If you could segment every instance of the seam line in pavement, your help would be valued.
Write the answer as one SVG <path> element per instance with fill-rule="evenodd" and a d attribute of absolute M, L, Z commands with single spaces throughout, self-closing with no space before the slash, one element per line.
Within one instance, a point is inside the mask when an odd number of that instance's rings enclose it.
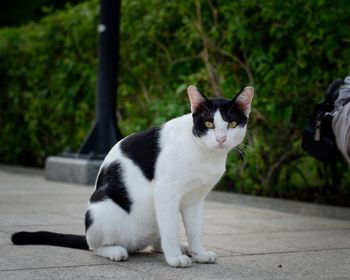
<path fill-rule="evenodd" d="M 63 268 L 70 268 L 81 267 L 98 266 L 109 265 L 107 266 L 115 265 L 119 265 L 114 262 L 112 264 L 108 263 L 100 264 L 102 263 L 95 264 L 77 265 L 58 266 L 42 267 L 34 267 L 26 268 L 8 269 L 0 269 L 0 272 L 9 272 L 13 271 L 38 270 L 52 269 Z"/>
<path fill-rule="evenodd" d="M 318 232 L 337 231 L 349 231 L 350 229 L 350 227 L 346 227 L 342 228 L 334 228 L 314 229 L 308 229 L 302 230 L 304 229 L 292 230 L 276 230 L 268 231 L 270 230 L 264 231 L 259 231 L 261 232 L 255 231 L 240 232 L 224 233 L 210 233 L 208 234 L 204 233 L 203 236 L 217 236 L 236 235 L 253 235 L 257 234 L 276 233 L 288 233 L 307 232 Z"/>
<path fill-rule="evenodd" d="M 303 250 L 297 251 L 293 251 L 275 252 L 257 253 L 240 253 L 240 255 L 238 255 L 220 256 L 221 257 L 238 257 L 253 256 L 266 255 L 291 254 L 303 253 L 314 252 L 330 251 L 345 250 L 350 250 L 350 247 L 345 247 L 343 248 L 333 248 L 317 249 Z"/>

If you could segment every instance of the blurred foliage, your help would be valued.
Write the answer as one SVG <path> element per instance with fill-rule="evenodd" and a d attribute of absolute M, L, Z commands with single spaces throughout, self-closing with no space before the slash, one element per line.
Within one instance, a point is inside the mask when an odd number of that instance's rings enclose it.
<path fill-rule="evenodd" d="M 97 46 L 96 24 L 97 6 L 95 2 L 90 2 L 44 18 L 39 24 L 32 23 L 19 28 L 8 28 L 0 30 L 0 88 L 1 94 L 0 105 L 2 109 L 0 113 L 1 141 L 0 153 L 1 161 L 29 165 L 42 165 L 44 160 L 47 155 L 56 153 L 71 145 L 76 148 L 85 136 L 90 127 L 90 123 L 94 116 L 95 89 L 97 60 L 95 55 Z"/>
<path fill-rule="evenodd" d="M 342 162 L 335 166 L 327 166 L 306 155 L 300 148 L 300 138 L 301 132 L 316 103 L 321 100 L 328 83 L 337 77 L 344 77 L 350 71 L 350 11 L 345 0 L 277 1 L 226 1 L 220 0 L 188 1 L 130 0 L 122 2 L 120 69 L 118 96 L 120 127 L 125 135 L 164 122 L 169 119 L 190 112 L 185 90 L 189 84 L 196 84 L 209 96 L 233 97 L 243 86 L 254 85 L 256 91 L 244 155 L 233 153 L 229 158 L 227 174 L 218 187 L 243 193 L 308 200 L 350 206 L 350 178 L 348 168 Z M 39 22 L 16 28 L 0 29 L 0 80 L 1 100 L 0 125 L 2 132 L 0 147 L 1 161 L 33 165 L 42 165 L 46 156 L 58 153 L 68 148 L 76 151 L 86 135 L 94 118 L 94 101 L 96 77 L 96 30 L 98 10 L 97 1 L 89 1 L 45 17 Z"/>
<path fill-rule="evenodd" d="M 36 20 L 48 13 L 52 13 L 55 9 L 59 9 L 63 7 L 68 3 L 72 4 L 76 4 L 84 0 L 33 0 L 29 1 L 25 0 L 17 0 L 13 1 L 7 0 L 2 0 L 0 3 L 0 27 L 17 26 L 28 22 L 34 20 Z"/>

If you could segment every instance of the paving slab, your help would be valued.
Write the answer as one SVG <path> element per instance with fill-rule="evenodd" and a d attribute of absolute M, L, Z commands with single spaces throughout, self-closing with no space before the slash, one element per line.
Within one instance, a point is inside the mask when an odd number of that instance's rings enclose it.
<path fill-rule="evenodd" d="M 74 234 L 83 235 L 85 232 L 85 227 L 83 223 L 79 222 L 80 223 L 72 224 L 63 224 L 41 225 L 26 225 L 18 226 L 20 225 L 5 226 L 1 226 L 0 228 L 0 232 L 8 234 L 19 231 L 51 231 L 61 233 Z"/>
<path fill-rule="evenodd" d="M 6 232 L 4 232 L 0 230 L 0 245 L 9 245 L 10 243 L 10 234 Z"/>
<path fill-rule="evenodd" d="M 1 245 L 0 264 L 0 271 L 5 270 L 34 269 L 56 267 L 103 264 L 109 263 L 111 262 L 107 259 L 99 257 L 88 251 L 74 249 L 39 245 L 31 246 L 25 245 L 23 246 Z"/>
<path fill-rule="evenodd" d="M 297 213 L 303 215 L 308 215 L 325 217 L 346 220 L 350 220 L 350 208 L 338 207 L 326 205 L 321 205 L 313 203 L 293 201 L 292 200 L 280 199 L 248 195 L 234 193 L 230 193 L 218 191 L 213 192 L 209 193 L 208 198 L 213 201 L 223 202 L 237 205 L 246 206 L 251 206 L 264 209 L 271 209 L 275 211 L 280 211 L 293 213 Z"/>
<path fill-rule="evenodd" d="M 210 243 L 210 245 L 219 248 L 224 248 L 231 251 L 246 254 L 255 254 L 274 253 L 300 251 L 304 251 L 330 249 L 350 248 L 350 230 L 346 229 L 346 230 L 341 229 L 339 230 L 315 231 L 276 232 L 268 233 L 255 233 L 240 235 L 220 235 L 220 238 L 214 238 L 211 236 L 204 236 L 204 243 Z"/>
<path fill-rule="evenodd" d="M 325 251 L 307 252 L 302 252 L 279 254 L 247 255 L 220 257 L 217 264 L 200 264 L 194 263 L 190 269 L 177 269 L 169 268 L 163 261 L 162 256 L 154 256 L 150 254 L 140 254 L 132 258 L 127 262 L 119 263 L 120 266 L 138 271 L 144 275 L 158 275 L 159 279 L 209 279 L 285 279 L 349 279 L 350 265 L 350 250 L 323 250 Z M 105 269 L 113 269 L 111 266 Z"/>
<path fill-rule="evenodd" d="M 42 170 L 0 166 L 0 279 L 154 279 L 266 279 L 350 279 L 350 221 L 307 216 L 220 202 L 206 201 L 203 242 L 207 248 L 218 253 L 218 263 L 213 265 L 194 264 L 189 269 L 175 269 L 167 266 L 163 255 L 147 251 L 131 255 L 127 262 L 116 263 L 94 255 L 92 252 L 51 246 L 15 246 L 11 244 L 10 237 L 13 232 L 21 230 L 33 231 L 44 230 L 75 234 L 84 234 L 84 215 L 88 199 L 94 188 L 80 185 L 45 181 Z M 184 242 L 186 240 L 183 227 L 181 235 Z"/>
<path fill-rule="evenodd" d="M 216 206 L 215 202 L 210 201 L 210 208 L 206 209 L 204 219 L 205 219 L 204 228 L 204 234 L 228 234 L 226 233 L 236 234 L 262 232 L 270 233 L 268 232 L 303 231 L 317 231 L 331 229 L 350 229 L 350 220 L 327 219 L 318 217 L 308 216 L 279 212 L 248 207 L 244 207 L 244 213 L 242 213 L 242 207 L 230 206 L 221 209 Z M 221 202 L 219 205 L 223 205 Z"/>
<path fill-rule="evenodd" d="M 127 280 L 142 280 L 146 279 L 153 280 L 160 280 L 159 276 L 155 275 L 151 272 L 145 274 L 137 270 L 133 270 L 132 268 L 125 268 L 114 263 L 109 265 L 96 265 L 92 266 L 88 265 L 71 267 L 50 268 L 38 269 L 19 270 L 11 271 L 0 271 L 0 279 L 13 280 L 26 280 L 30 279 L 41 280 L 54 280 L 58 279 L 63 280 L 89 280 L 110 279 L 116 280 L 120 279 Z"/>
<path fill-rule="evenodd" d="M 301 231 L 317 231 L 337 229 L 350 229 L 347 223 L 338 223 L 338 221 L 331 222 L 328 224 L 323 221 L 314 221 L 311 219 L 308 223 L 307 219 L 302 219 L 291 217 L 288 219 L 277 219 L 275 220 L 271 219 L 267 224 L 265 220 L 256 219 L 246 220 L 237 220 L 224 222 L 214 221 L 209 220 L 205 218 L 204 224 L 204 228 L 203 235 L 214 235 L 237 234 L 261 233 Z M 244 223 L 244 227 L 241 227 L 242 223 Z"/>
<path fill-rule="evenodd" d="M 63 266 L 55 268 L 40 268 L 17 270 L 6 270 L 0 271 L 0 279 L 14 279 L 18 280 L 25 279 L 126 279 L 163 279 L 167 280 L 178 279 L 188 280 L 199 279 L 203 280 L 210 279 L 264 279 L 268 280 L 279 279 L 349 279 L 350 271 L 350 250 L 341 250 L 336 252 L 331 251 L 292 253 L 288 254 L 270 255 L 239 256 L 223 257 L 219 259 L 217 264 L 209 265 L 194 264 L 190 269 L 178 269 L 170 268 L 164 264 L 162 257 L 158 255 L 146 254 L 137 256 L 127 262 L 117 263 L 73 266 Z"/>
<path fill-rule="evenodd" d="M 1 214 L 0 221 L 0 229 L 2 226 L 17 225 L 22 225 L 20 226 L 29 225 L 43 225 L 58 224 L 81 223 L 82 219 L 69 217 L 57 214 L 51 213 L 36 212 L 30 213 L 26 213 L 9 213 Z"/>
<path fill-rule="evenodd" d="M 0 213 L 10 213 L 16 215 L 23 213 L 34 214 L 47 213 L 66 216 L 76 218 L 80 218 L 84 217 L 85 212 L 87 208 L 87 202 L 89 198 L 90 194 L 52 194 L 42 193 L 40 194 L 31 194 L 25 195 L 21 194 L 15 195 L 4 195 L 0 196 Z M 14 209 L 13 205 L 17 205 Z M 66 207 L 61 207 L 64 205 Z"/>

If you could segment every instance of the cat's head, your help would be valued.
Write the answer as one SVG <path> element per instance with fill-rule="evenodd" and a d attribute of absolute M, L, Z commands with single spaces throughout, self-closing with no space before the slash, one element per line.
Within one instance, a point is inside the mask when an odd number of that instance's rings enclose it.
<path fill-rule="evenodd" d="M 202 94 L 195 86 L 189 86 L 187 90 L 191 105 L 191 109 L 193 120 L 193 133 L 203 145 L 212 150 L 222 151 L 226 151 L 230 150 L 241 143 L 243 141 L 246 131 L 247 124 L 251 108 L 251 104 L 254 94 L 254 87 L 246 87 L 231 100 L 215 98 L 209 99 Z"/>

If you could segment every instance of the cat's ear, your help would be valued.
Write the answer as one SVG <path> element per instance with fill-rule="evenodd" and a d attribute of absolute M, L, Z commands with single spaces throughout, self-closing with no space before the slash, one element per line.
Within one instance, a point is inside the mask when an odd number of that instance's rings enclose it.
<path fill-rule="evenodd" d="M 195 86 L 191 85 L 190 85 L 187 90 L 188 95 L 190 100 L 191 106 L 191 112 L 193 113 L 197 111 L 202 103 L 206 101 L 207 99 Z"/>
<path fill-rule="evenodd" d="M 254 88 L 250 86 L 246 87 L 233 99 L 233 100 L 244 113 L 247 117 L 249 116 L 251 109 L 251 105 L 254 94 Z"/>

